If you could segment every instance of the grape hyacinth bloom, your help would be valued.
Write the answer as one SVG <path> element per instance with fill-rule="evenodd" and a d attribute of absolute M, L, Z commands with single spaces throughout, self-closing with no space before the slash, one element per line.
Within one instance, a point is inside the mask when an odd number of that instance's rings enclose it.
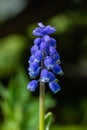
<path fill-rule="evenodd" d="M 58 53 L 56 48 L 57 46 L 57 41 L 53 38 L 50 36 L 49 35 L 54 33 L 56 30 L 55 28 L 49 25 L 46 26 L 41 23 L 38 23 L 38 27 L 37 27 L 33 30 L 33 34 L 34 36 L 38 36 L 34 41 L 34 45 L 31 47 L 30 52 L 31 50 L 31 55 L 28 62 L 29 63 L 29 67 L 28 69 L 30 77 L 35 79 L 36 77 L 36 80 L 34 80 L 30 81 L 28 85 L 27 84 L 27 89 L 31 91 L 35 91 L 37 87 L 39 82 L 46 83 L 48 83 L 49 88 L 50 88 L 53 93 L 57 93 L 60 89 L 60 87 L 56 79 L 56 75 L 62 75 L 63 73 L 62 69 L 59 64 L 60 64 L 60 57 L 59 53 Z M 39 79 L 37 79 L 37 76 L 39 76 Z"/>
<path fill-rule="evenodd" d="M 40 85 L 39 104 L 39 130 L 45 130 L 44 120 L 45 102 L 45 86 L 47 83 L 49 87 L 53 93 L 56 93 L 61 89 L 59 83 L 58 85 L 58 80 L 56 79 L 56 75 L 62 75 L 63 73 L 62 69 L 60 65 L 60 56 L 56 49 L 57 45 L 57 41 L 49 35 L 52 34 L 57 30 L 55 28 L 49 25 L 46 26 L 41 23 L 38 23 L 38 27 L 37 27 L 33 30 L 33 34 L 34 36 L 38 36 L 34 41 L 34 45 L 31 47 L 30 52 L 31 50 L 31 55 L 28 61 L 29 65 L 28 69 L 29 73 L 28 73 L 29 75 L 32 79 L 33 80 L 29 82 L 27 86 L 27 89 L 33 92 L 34 91 L 37 89 L 38 85 Z"/>

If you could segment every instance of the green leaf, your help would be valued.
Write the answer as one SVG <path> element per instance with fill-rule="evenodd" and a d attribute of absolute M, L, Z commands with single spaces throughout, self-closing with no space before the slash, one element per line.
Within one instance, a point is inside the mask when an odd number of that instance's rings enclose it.
<path fill-rule="evenodd" d="M 45 130 L 49 130 L 51 123 L 52 125 L 53 120 L 53 116 L 52 112 L 48 112 L 45 116 Z"/>
<path fill-rule="evenodd" d="M 4 86 L 0 83 L 0 96 L 4 98 L 5 99 L 9 98 L 10 94 L 9 93 Z"/>

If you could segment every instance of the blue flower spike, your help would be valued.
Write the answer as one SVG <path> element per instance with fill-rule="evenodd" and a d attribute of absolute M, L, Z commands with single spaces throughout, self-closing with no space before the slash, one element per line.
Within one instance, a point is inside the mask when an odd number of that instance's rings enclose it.
<path fill-rule="evenodd" d="M 27 89 L 33 92 L 34 91 L 35 91 L 39 83 L 40 82 L 45 83 L 43 84 L 48 83 L 49 88 L 50 88 L 53 93 L 57 93 L 60 89 L 61 91 L 60 85 L 56 82 L 59 80 L 57 80 L 55 75 L 62 75 L 63 73 L 61 66 L 58 64 L 62 63 L 60 61 L 60 56 L 56 49 L 57 45 L 57 41 L 49 35 L 52 34 L 56 31 L 56 28 L 53 27 L 49 25 L 45 26 L 43 23 L 39 22 L 37 27 L 33 30 L 33 34 L 34 36 L 38 36 L 34 41 L 34 45 L 31 47 L 30 52 L 31 50 L 31 55 L 28 61 L 29 65 L 28 72 L 29 70 L 29 74 L 32 79 L 35 79 L 31 81 L 30 81 L 27 86 Z M 39 79 L 36 79 L 38 75 Z"/>

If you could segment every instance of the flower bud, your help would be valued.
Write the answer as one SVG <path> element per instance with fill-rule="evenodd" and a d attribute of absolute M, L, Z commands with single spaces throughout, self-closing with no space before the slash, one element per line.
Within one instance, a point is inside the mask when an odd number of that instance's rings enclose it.
<path fill-rule="evenodd" d="M 38 81 L 37 80 L 33 80 L 29 82 L 27 86 L 27 89 L 33 92 L 34 91 L 35 91 L 38 86 Z"/>
<path fill-rule="evenodd" d="M 49 83 L 49 86 L 52 92 L 55 93 L 57 93 L 60 89 L 61 91 L 59 84 L 57 84 L 57 83 L 53 81 Z"/>

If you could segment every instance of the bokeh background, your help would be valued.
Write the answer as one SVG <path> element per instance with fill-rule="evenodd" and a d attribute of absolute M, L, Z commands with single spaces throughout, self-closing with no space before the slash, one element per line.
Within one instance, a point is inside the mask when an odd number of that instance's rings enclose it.
<path fill-rule="evenodd" d="M 27 84 L 30 80 L 27 69 L 28 67 L 28 59 L 30 55 L 30 48 L 33 44 L 34 37 L 32 34 L 32 30 L 36 27 L 38 22 L 43 22 L 43 24 L 47 25 L 49 24 L 57 28 L 57 32 L 51 36 L 56 39 L 58 43 L 57 49 L 60 54 L 61 58 L 61 65 L 64 72 L 64 76 L 59 77 L 59 83 L 61 87 L 61 91 L 55 95 L 51 92 L 49 88 L 46 88 L 46 112 L 52 111 L 54 115 L 54 120 L 50 130 L 87 130 L 87 2 L 84 0 L 65 0 L 67 1 L 61 0 L 62 1 L 54 0 L 36 0 L 38 1 L 32 0 L 0 0 L 0 130 L 37 130 L 38 126 L 38 104 L 39 88 L 33 93 L 27 91 L 26 88 Z"/>

